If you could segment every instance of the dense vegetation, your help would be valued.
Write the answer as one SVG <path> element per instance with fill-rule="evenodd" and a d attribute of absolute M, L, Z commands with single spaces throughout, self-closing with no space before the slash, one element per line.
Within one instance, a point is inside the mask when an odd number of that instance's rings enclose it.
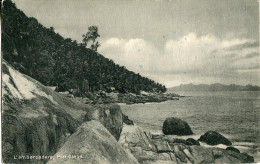
<path fill-rule="evenodd" d="M 9 0 L 5 0 L 1 11 L 2 21 L 2 50 L 3 58 L 19 71 L 28 75 L 36 79 L 45 85 L 52 86 L 58 86 L 58 91 L 75 90 L 80 94 L 83 94 L 88 91 L 93 92 L 100 90 L 108 92 L 115 90 L 122 93 L 139 93 L 140 91 L 155 92 L 165 92 L 166 90 L 165 86 L 164 86 L 133 72 L 127 70 L 127 69 L 116 64 L 111 60 L 104 57 L 100 54 L 86 47 L 84 43 L 78 43 L 69 38 L 65 39 L 55 31 L 53 27 L 47 28 L 42 25 L 34 18 L 30 17 L 28 18 L 23 12 L 16 8 L 15 4 Z"/>

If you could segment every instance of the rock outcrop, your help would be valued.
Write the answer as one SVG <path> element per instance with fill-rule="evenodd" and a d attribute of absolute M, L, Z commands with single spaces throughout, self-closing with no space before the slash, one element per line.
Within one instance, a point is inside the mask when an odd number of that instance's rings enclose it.
<path fill-rule="evenodd" d="M 167 161 L 171 161 L 171 159 L 175 157 L 170 155 L 174 155 L 170 152 L 172 150 L 171 149 L 168 144 L 168 143 L 158 140 L 157 144 L 153 142 L 151 133 L 145 131 L 140 127 L 136 125 L 126 125 L 125 123 L 119 140 L 120 145 L 121 143 L 125 149 L 130 150 L 133 155 L 137 158 L 140 163 L 150 163 L 156 161 L 161 161 L 159 162 Z"/>
<path fill-rule="evenodd" d="M 83 116 L 90 107 L 86 105 L 83 106 L 72 101 L 60 94 L 44 86 L 37 81 L 27 76 L 22 74 L 17 71 L 3 60 L 2 67 L 2 98 L 3 102 L 2 109 L 2 127 L 3 161 L 6 163 L 44 163 L 48 159 L 25 159 L 31 156 L 53 155 L 73 132 L 74 133 L 76 129 L 83 121 Z"/>
<path fill-rule="evenodd" d="M 199 138 L 199 141 L 204 142 L 210 145 L 214 145 L 223 144 L 228 146 L 233 144 L 226 138 L 222 135 L 216 132 L 212 131 L 209 131 L 207 132 Z"/>
<path fill-rule="evenodd" d="M 102 163 L 111 164 L 120 164 L 124 163 L 131 164 L 137 164 L 138 162 L 133 155 L 125 150 L 115 139 L 102 124 L 98 121 L 93 120 L 83 124 L 79 127 L 75 133 L 70 136 L 68 140 L 54 156 L 54 158 L 49 161 L 48 164 L 55 164 L 59 163 L 68 164 L 83 164 L 87 163 L 92 164 L 104 164 Z M 72 155 L 69 158 L 68 155 Z"/>
<path fill-rule="evenodd" d="M 151 140 L 151 133 L 145 131 L 140 127 L 136 125 L 128 125 L 124 124 L 119 141 L 118 142 L 122 144 L 126 148 L 131 147 L 129 148 L 136 147 L 137 149 L 141 148 L 141 149 L 149 151 L 156 151 L 156 147 L 155 146 Z M 137 148 L 138 146 L 139 148 Z"/>
<path fill-rule="evenodd" d="M 189 135 L 193 134 L 193 133 L 190 127 L 187 122 L 184 121 L 178 118 L 170 117 L 168 119 L 167 117 L 163 124 L 163 129 L 162 129 L 164 134 L 169 135 Z"/>
<path fill-rule="evenodd" d="M 122 114 L 123 119 L 123 123 L 127 124 L 128 125 L 134 125 L 134 122 L 133 121 L 129 119 L 127 115 Z"/>
<path fill-rule="evenodd" d="M 129 125 L 124 125 L 119 141 L 122 145 L 134 155 L 140 163 L 146 164 L 157 163 L 166 163 L 164 164 L 172 163 L 179 163 L 177 164 L 186 163 L 249 163 L 254 161 L 253 157 L 250 156 L 244 153 L 239 153 L 234 151 L 226 150 L 218 148 L 209 148 L 197 145 L 196 140 L 190 139 L 186 140 L 174 138 L 172 136 L 162 135 L 151 135 L 151 133 L 145 131 L 141 128 L 136 125 L 133 126 Z M 193 145 L 189 144 L 193 143 Z"/>
<path fill-rule="evenodd" d="M 178 99 L 182 96 L 172 93 L 153 93 L 141 92 L 140 94 L 124 93 L 126 94 L 119 93 L 117 96 L 118 98 L 116 102 L 121 103 L 131 104 L 138 103 L 156 102 L 161 102 L 169 100 L 180 100 Z"/>
<path fill-rule="evenodd" d="M 121 110 L 119 106 L 114 104 L 110 104 L 105 105 L 100 105 L 87 111 L 87 112 L 85 116 L 85 121 L 95 120 L 99 120 L 108 130 L 117 140 L 119 139 L 121 131 L 122 131 L 123 123 L 122 111 Z"/>
<path fill-rule="evenodd" d="M 123 123 L 121 108 L 117 105 L 95 105 L 93 106 L 80 103 L 54 91 L 50 88 L 43 85 L 37 81 L 27 76 L 22 74 L 17 71 L 3 60 L 2 68 L 3 72 L 2 77 L 2 97 L 3 103 L 2 107 L 3 111 L 2 116 L 2 127 L 3 161 L 5 163 L 41 163 L 39 164 L 46 163 L 50 156 L 56 153 L 59 149 L 84 121 L 95 119 L 99 120 L 109 131 L 114 137 L 118 139 L 121 132 Z M 44 159 L 40 157 L 45 156 Z"/>

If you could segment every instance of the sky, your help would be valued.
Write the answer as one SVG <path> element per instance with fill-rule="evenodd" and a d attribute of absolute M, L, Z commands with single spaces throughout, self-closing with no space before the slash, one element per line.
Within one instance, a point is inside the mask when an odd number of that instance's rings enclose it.
<path fill-rule="evenodd" d="M 27 16 L 37 18 L 40 23 L 47 27 L 54 27 L 55 31 L 65 37 L 82 42 L 82 35 L 88 31 L 88 27 L 93 25 L 98 26 L 99 30 L 101 46 L 97 51 L 102 55 L 113 60 L 114 62 L 142 75 L 148 77 L 169 87 L 190 83 L 197 84 L 210 84 L 215 83 L 247 85 L 246 84 L 260 85 L 259 30 L 259 6 L 257 0 L 141 0 L 51 0 L 13 0 L 18 8 L 22 10 Z"/>

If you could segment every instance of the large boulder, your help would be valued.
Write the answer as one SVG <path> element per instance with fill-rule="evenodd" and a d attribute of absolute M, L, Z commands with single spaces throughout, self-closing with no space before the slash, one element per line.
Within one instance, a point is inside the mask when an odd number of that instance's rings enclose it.
<path fill-rule="evenodd" d="M 134 125 L 134 122 L 130 119 L 129 119 L 127 115 L 123 114 L 122 115 L 123 119 L 123 123 L 127 124 L 128 125 Z"/>
<path fill-rule="evenodd" d="M 94 109 L 87 111 L 87 112 L 85 116 L 85 121 L 98 120 L 103 124 L 114 137 L 118 140 L 123 127 L 123 119 L 122 112 L 119 105 L 113 104 L 108 104 L 104 105 L 100 105 L 92 108 Z"/>
<path fill-rule="evenodd" d="M 154 144 L 151 139 L 152 135 L 148 132 L 145 131 L 140 127 L 136 125 L 128 125 L 124 124 L 122 132 L 120 138 L 118 142 L 120 143 L 127 148 L 132 147 L 138 147 L 142 148 L 142 150 L 152 151 L 156 151 L 156 148 Z"/>
<path fill-rule="evenodd" d="M 151 139 L 152 135 L 151 136 L 150 132 L 145 131 L 140 127 L 136 125 L 127 125 L 125 123 L 119 140 L 119 143 L 123 145 L 125 149 L 127 149 L 131 151 L 131 152 L 137 159 L 140 163 L 153 163 L 172 162 L 176 163 L 176 160 L 174 154 L 170 151 L 172 151 L 167 142 L 165 141 L 158 140 L 154 141 Z"/>
<path fill-rule="evenodd" d="M 163 124 L 163 133 L 167 135 L 189 135 L 193 134 L 193 133 L 190 127 L 187 122 L 184 121 L 178 118 L 170 117 L 168 119 L 167 117 Z"/>
<path fill-rule="evenodd" d="M 214 131 L 209 131 L 207 132 L 199 138 L 199 141 L 204 142 L 210 145 L 214 145 L 223 144 L 228 146 L 233 144 L 226 138 L 222 135 Z"/>
<path fill-rule="evenodd" d="M 89 163 L 102 164 L 104 163 L 109 164 L 118 164 L 125 163 L 134 164 L 138 163 L 135 157 L 129 152 L 124 149 L 115 139 L 108 131 L 99 121 L 94 120 L 86 123 L 82 124 L 74 134 L 72 134 L 68 140 L 54 156 L 54 158 L 49 161 L 48 160 L 48 164 L 55 164 L 59 163 L 68 164 L 78 164 Z"/>

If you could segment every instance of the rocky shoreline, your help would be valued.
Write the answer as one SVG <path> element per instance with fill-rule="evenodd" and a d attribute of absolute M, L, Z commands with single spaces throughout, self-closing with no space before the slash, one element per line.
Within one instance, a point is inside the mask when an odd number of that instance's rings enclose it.
<path fill-rule="evenodd" d="M 58 92 L 60 93 L 71 99 L 75 100 L 81 103 L 90 104 L 100 104 L 119 103 L 124 103 L 129 105 L 131 104 L 142 103 L 161 102 L 167 101 L 170 100 L 179 100 L 179 98 L 184 97 L 177 94 L 171 93 L 153 93 L 141 92 L 140 94 L 126 93 L 111 92 L 109 93 L 103 91 L 95 92 L 97 93 L 92 93 L 88 92 L 83 95 L 77 96 L 67 91 L 65 92 Z"/>
<path fill-rule="evenodd" d="M 124 115 L 119 105 L 115 104 L 85 104 L 73 97 L 67 98 L 71 95 L 66 95 L 58 93 L 27 76 L 20 73 L 6 63 L 3 63 L 3 75 L 4 79 L 3 84 L 3 124 L 2 128 L 3 158 L 3 163 L 26 163 L 41 164 L 50 163 L 77 164 L 90 163 L 101 164 L 106 163 L 108 164 L 137 163 L 149 164 L 156 163 L 254 163 L 254 158 L 232 147 L 225 149 L 204 147 L 199 145 L 201 141 L 211 145 L 220 144 L 232 145 L 222 135 L 210 131 L 204 134 L 198 141 L 191 138 L 184 140 L 170 135 L 187 135 L 192 134 L 192 131 L 185 121 L 177 118 L 167 118 L 163 131 L 168 135 L 156 135 L 144 130 L 133 122 L 128 116 Z M 170 98 L 175 98 L 176 95 L 163 94 L 163 96 L 156 95 L 158 101 L 168 100 Z M 146 102 L 152 100 L 153 95 L 142 95 Z M 124 95 L 121 101 L 128 102 L 133 99 L 124 98 L 130 95 Z M 140 96 L 133 95 L 138 100 Z"/>
<path fill-rule="evenodd" d="M 250 163 L 254 162 L 254 158 L 246 153 L 240 153 L 238 149 L 232 147 L 232 143 L 220 134 L 212 131 L 207 132 L 197 140 L 190 138 L 186 140 L 174 137 L 171 135 L 189 135 L 193 133 L 188 124 L 183 120 L 176 118 L 166 118 L 162 131 L 165 133 L 160 135 L 149 132 L 138 126 L 127 116 L 122 113 L 122 117 L 123 125 L 120 134 L 118 130 L 115 135 L 115 133 L 110 133 L 117 138 L 119 144 L 128 152 L 132 154 L 137 160 L 140 163 L 148 164 L 153 163 L 179 163 L 177 164 L 186 163 Z M 170 100 L 178 100 L 181 96 L 174 94 L 139 94 L 141 95 L 127 94 L 109 93 L 99 92 L 90 104 L 111 103 L 121 103 L 132 104 L 136 103 L 159 102 Z M 227 149 L 225 149 L 214 147 L 207 147 L 201 146 L 200 142 L 203 142 L 209 145 L 216 145 L 221 144 L 228 145 Z M 109 126 L 109 130 L 115 126 L 118 129 L 118 122 Z M 103 116 L 99 119 L 104 126 L 106 123 L 102 121 L 106 116 Z M 77 101 L 78 97 L 69 97 Z M 89 121 L 95 118 L 90 118 Z M 114 118 L 108 118 L 107 120 Z M 93 115 L 93 113 L 88 115 Z"/>
<path fill-rule="evenodd" d="M 108 126 L 101 120 L 106 119 L 115 119 L 114 116 L 107 116 L 95 118 L 82 124 L 75 133 L 71 135 L 65 143 L 53 157 L 61 157 L 67 154 L 81 154 L 82 158 L 69 159 L 63 158 L 54 158 L 48 161 L 49 164 L 60 163 L 68 163 L 66 164 L 75 163 L 110 163 L 112 164 L 116 163 L 120 164 L 123 163 L 160 164 L 181 164 L 188 163 L 186 164 L 209 163 L 253 163 L 255 158 L 245 153 L 241 153 L 235 148 L 231 146 L 224 149 L 213 147 L 205 147 L 200 145 L 200 142 L 205 142 L 213 136 L 215 144 L 223 143 L 223 136 L 217 133 L 208 132 L 203 135 L 199 141 L 191 138 L 184 140 L 171 135 L 159 134 L 153 134 L 135 124 L 126 116 L 122 114 L 123 125 L 118 122 L 116 124 L 122 128 L 122 132 L 116 131 L 112 131 L 107 127 L 113 127 L 113 125 Z M 117 115 L 120 114 L 120 110 L 117 110 Z M 222 137 L 216 137 L 216 135 L 220 135 Z M 120 134 L 118 138 L 114 138 Z"/>
<path fill-rule="evenodd" d="M 254 162 L 254 158 L 246 153 L 241 153 L 231 146 L 226 149 L 216 148 L 211 148 L 200 146 L 200 142 L 193 139 L 189 139 L 185 140 L 176 138 L 169 135 L 160 135 L 152 134 L 148 131 L 143 130 L 142 128 L 136 125 L 124 125 L 119 141 L 125 149 L 130 151 L 136 158 L 140 163 L 148 164 L 155 163 L 176 163 L 180 164 L 185 163 L 250 163 Z"/>
<path fill-rule="evenodd" d="M 118 103 L 123 103 L 130 104 L 141 103 L 158 102 L 162 102 L 170 100 L 180 100 L 178 99 L 182 96 L 172 93 L 149 93 L 147 94 L 142 94 L 138 95 L 132 94 L 119 94 L 118 97 Z"/>

